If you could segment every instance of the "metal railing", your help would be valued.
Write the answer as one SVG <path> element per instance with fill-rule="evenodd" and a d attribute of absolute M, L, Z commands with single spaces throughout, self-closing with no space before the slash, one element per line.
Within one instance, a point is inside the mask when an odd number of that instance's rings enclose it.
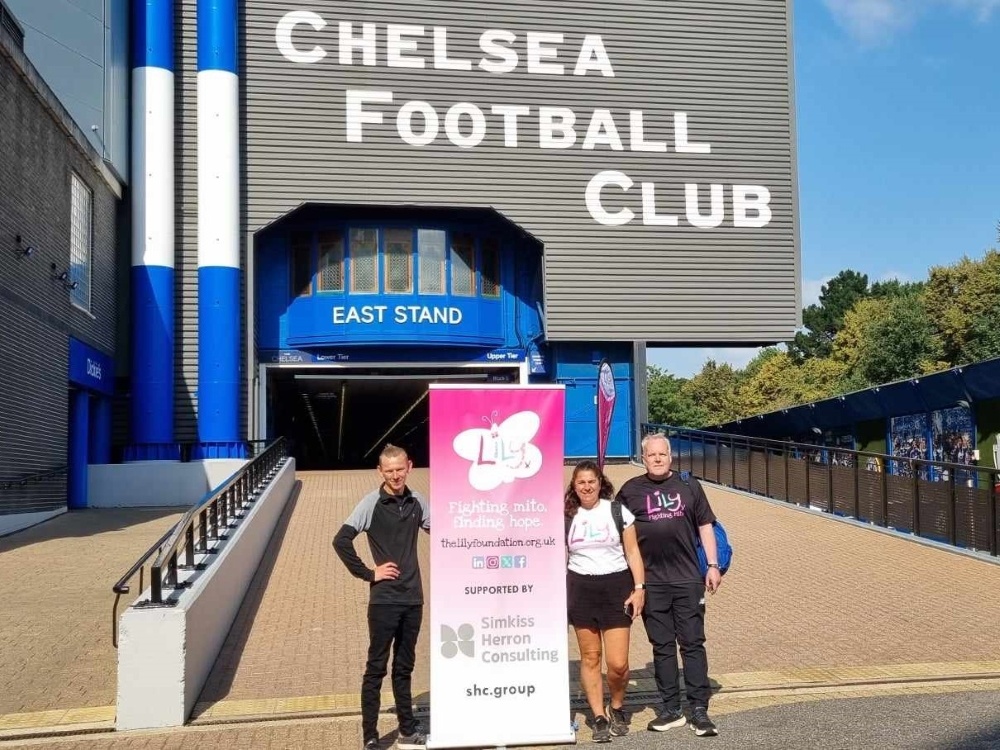
<path fill-rule="evenodd" d="M 16 488 L 24 487 L 32 483 L 43 481 L 65 475 L 68 469 L 67 465 L 61 465 L 45 471 L 24 474 L 16 477 L 0 478 L 0 491 L 4 491 Z"/>
<path fill-rule="evenodd" d="M 204 569 L 222 541 L 228 538 L 229 531 L 236 528 L 288 457 L 286 440 L 282 436 L 260 451 L 247 464 L 200 502 L 188 510 L 183 517 L 140 557 L 111 589 L 116 594 L 112 614 L 112 637 L 114 648 L 118 647 L 118 608 L 121 596 L 130 593 L 129 581 L 138 573 L 140 592 L 144 590 L 144 572 L 148 562 L 150 583 L 150 598 L 134 605 L 139 607 L 173 606 L 177 602 L 166 592 L 182 590 L 190 584 L 180 579 L 179 572 Z"/>
<path fill-rule="evenodd" d="M 1000 488 L 1000 470 L 960 464 L 894 456 L 827 446 L 789 442 L 643 423 L 642 433 L 663 432 L 671 439 L 674 469 L 724 486 L 858 520 L 956 546 L 998 555 L 998 492 Z"/>

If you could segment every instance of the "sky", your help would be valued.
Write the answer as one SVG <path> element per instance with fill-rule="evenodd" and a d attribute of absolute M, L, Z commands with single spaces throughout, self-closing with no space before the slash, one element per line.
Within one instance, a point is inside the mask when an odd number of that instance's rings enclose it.
<path fill-rule="evenodd" d="M 965 256 L 976 258 L 997 245 L 1000 206 L 1000 78 L 997 51 L 1000 47 L 1000 0 L 793 0 L 793 33 L 803 306 L 817 302 L 823 283 L 847 267 L 877 279 L 923 280 L 932 266 L 949 264 Z M 697 373 L 708 358 L 742 367 L 759 351 L 751 348 L 649 349 L 647 361 L 683 378 Z"/>

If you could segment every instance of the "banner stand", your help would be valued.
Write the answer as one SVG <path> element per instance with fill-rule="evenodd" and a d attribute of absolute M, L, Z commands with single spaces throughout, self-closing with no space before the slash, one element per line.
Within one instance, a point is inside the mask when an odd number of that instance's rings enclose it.
<path fill-rule="evenodd" d="M 567 629 L 563 463 L 565 392 L 562 385 L 441 385 L 430 386 L 430 504 L 431 526 L 430 587 L 430 748 L 491 747 L 504 750 L 512 746 L 570 744 L 576 741 L 571 722 Z"/>

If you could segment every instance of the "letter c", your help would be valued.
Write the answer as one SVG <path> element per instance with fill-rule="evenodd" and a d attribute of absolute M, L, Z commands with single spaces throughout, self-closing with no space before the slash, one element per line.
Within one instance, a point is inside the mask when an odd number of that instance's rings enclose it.
<path fill-rule="evenodd" d="M 295 63 L 311 64 L 319 61 L 328 54 L 323 48 L 317 45 L 309 51 L 299 51 L 292 42 L 292 33 L 295 27 L 300 24 L 309 24 L 316 32 L 321 30 L 328 24 L 319 14 L 309 11 L 292 11 L 284 15 L 279 21 L 275 30 L 275 39 L 278 50 L 288 60 Z"/>
<path fill-rule="evenodd" d="M 586 205 L 591 216 L 599 223 L 606 226 L 619 226 L 629 223 L 634 217 L 634 212 L 627 208 L 623 208 L 617 212 L 612 213 L 605 210 L 601 201 L 601 192 L 606 185 L 614 185 L 619 187 L 624 191 L 628 191 L 634 184 L 633 180 L 625 173 L 612 170 L 607 170 L 597 173 L 588 184 L 585 195 Z"/>

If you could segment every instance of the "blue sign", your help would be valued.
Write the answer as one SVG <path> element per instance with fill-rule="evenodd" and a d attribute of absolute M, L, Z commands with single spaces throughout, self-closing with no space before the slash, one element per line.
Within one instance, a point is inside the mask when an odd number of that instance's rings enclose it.
<path fill-rule="evenodd" d="M 293 347 L 387 344 L 402 345 L 427 343 L 457 346 L 497 346 L 504 342 L 503 304 L 501 300 L 476 297 L 397 295 L 318 295 L 296 298 L 289 307 L 287 341 Z"/>
<path fill-rule="evenodd" d="M 418 350 L 398 349 L 336 350 L 305 351 L 296 349 L 260 350 L 258 354 L 261 363 L 295 364 L 408 362 L 416 364 L 421 363 L 457 363 L 476 362 L 517 365 L 526 360 L 525 350 L 513 348 L 499 348 L 486 351 L 479 350 L 473 351 L 443 348 L 435 350 L 422 349 Z"/>
<path fill-rule="evenodd" d="M 114 366 L 113 359 L 108 355 L 93 348 L 74 338 L 69 337 L 69 369 L 68 378 L 70 382 L 87 389 L 107 395 L 112 395 L 114 390 Z"/>

